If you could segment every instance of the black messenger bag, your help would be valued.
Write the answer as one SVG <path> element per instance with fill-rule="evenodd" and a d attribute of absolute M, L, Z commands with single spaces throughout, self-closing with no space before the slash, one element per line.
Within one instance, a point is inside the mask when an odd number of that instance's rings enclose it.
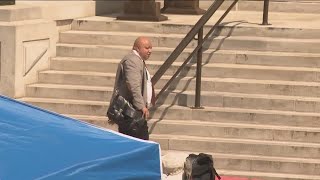
<path fill-rule="evenodd" d="M 208 154 L 201 153 L 198 155 L 194 154 L 190 154 L 186 159 L 185 163 L 184 164 L 184 171 L 182 176 L 182 180 L 215 180 L 216 175 L 217 176 L 219 180 L 221 179 L 221 178 L 215 170 L 212 156 Z"/>
<path fill-rule="evenodd" d="M 119 124 L 125 120 L 125 118 L 128 119 L 134 119 L 137 117 L 137 113 L 135 109 L 130 102 L 129 102 L 124 98 L 117 93 L 110 104 L 107 113 L 107 117 L 109 118 L 109 122 L 117 124 Z"/>

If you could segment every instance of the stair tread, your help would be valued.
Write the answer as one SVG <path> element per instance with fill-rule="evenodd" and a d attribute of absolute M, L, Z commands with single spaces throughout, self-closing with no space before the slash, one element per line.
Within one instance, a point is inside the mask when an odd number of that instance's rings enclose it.
<path fill-rule="evenodd" d="M 227 82 L 237 82 L 255 84 L 266 84 L 285 85 L 295 85 L 312 86 L 320 86 L 320 83 L 316 82 L 295 81 L 274 80 L 264 80 L 252 79 L 234 78 L 219 78 L 205 77 L 200 78 L 204 81 L 208 81 Z M 170 76 L 164 76 L 161 78 L 170 78 Z M 190 77 L 183 77 L 186 78 L 192 78 Z"/>
<path fill-rule="evenodd" d="M 212 63 L 208 62 L 210 63 L 203 63 L 203 67 L 216 67 L 225 68 L 246 69 L 250 69 L 267 70 L 296 71 L 313 71 L 320 72 L 320 68 L 302 67 L 297 67 L 277 66 L 256 65 L 238 64 L 217 63 Z M 120 62 L 120 59 L 97 59 L 82 58 L 84 59 L 78 58 L 54 58 L 53 60 L 73 61 L 78 62 L 101 62 L 117 64 Z M 155 61 L 147 61 L 146 64 L 153 65 L 162 65 L 164 61 L 157 61 L 153 60 Z M 184 62 L 173 62 L 172 65 L 175 66 L 179 66 Z M 196 63 L 190 63 L 186 65 L 189 66 L 196 67 Z"/>
<path fill-rule="evenodd" d="M 258 94 L 236 93 L 232 92 L 214 91 L 208 91 L 202 90 L 201 93 L 202 96 L 217 96 L 230 97 L 249 98 L 264 99 L 285 100 L 294 100 L 307 101 L 320 102 L 320 98 L 316 97 L 295 96 L 281 95 Z M 61 89 L 76 90 L 82 90 L 99 91 L 108 92 L 113 91 L 113 87 L 109 86 L 94 86 L 92 85 L 88 86 L 84 85 L 62 84 L 39 83 L 34 83 L 36 84 L 31 84 L 27 85 L 28 87 L 41 88 Z M 195 93 L 194 91 L 184 90 L 173 90 L 169 93 L 181 94 L 194 95 Z M 156 93 L 160 91 L 160 89 L 155 89 Z"/>
<path fill-rule="evenodd" d="M 178 37 L 183 38 L 186 36 L 183 34 L 176 34 L 172 33 L 168 34 L 160 33 L 140 32 L 132 32 L 128 33 L 127 31 L 95 31 L 89 30 L 91 31 L 75 30 L 70 30 L 66 31 L 60 33 L 62 34 L 75 34 L 92 35 L 104 35 L 121 36 L 131 36 L 138 37 L 144 35 L 142 36 L 151 37 L 168 37 L 174 38 Z"/>
<path fill-rule="evenodd" d="M 30 84 L 26 86 L 31 87 L 44 88 L 61 89 L 84 90 L 104 91 L 113 91 L 113 87 L 103 86 L 94 86 L 80 85 L 64 84 L 60 84 L 42 83 L 33 83 L 35 84 Z"/>
<path fill-rule="evenodd" d="M 188 125 L 201 125 L 205 126 L 222 127 L 246 128 L 277 130 L 288 130 L 297 131 L 316 132 L 320 132 L 320 128 L 314 127 L 304 127 L 300 126 L 296 127 L 295 126 L 275 125 L 267 125 L 253 124 L 245 123 L 227 122 L 227 123 L 219 121 L 209 122 L 210 121 L 192 120 L 181 120 L 177 119 L 173 120 L 172 119 L 168 120 L 162 119 L 164 120 L 154 119 L 149 119 L 148 122 L 155 123 L 176 124 L 181 125 L 179 124 Z M 76 114 L 78 115 L 68 114 L 63 114 L 66 116 L 72 117 L 78 119 L 84 119 L 100 121 L 106 121 L 108 117 L 104 116 L 83 115 Z"/>
<path fill-rule="evenodd" d="M 226 78 L 206 77 L 201 77 L 202 81 L 217 82 L 231 82 L 257 84 L 265 84 L 286 85 L 292 85 L 313 86 L 320 86 L 320 82 L 315 82 L 295 81 L 273 80 L 263 80 L 253 79 L 233 78 Z M 40 73 L 57 74 L 63 74 L 84 75 L 89 75 L 94 76 L 92 75 L 101 76 L 115 77 L 115 73 L 94 72 L 90 71 L 71 71 L 51 70 L 45 70 L 38 73 L 42 74 Z M 196 78 L 193 76 L 187 76 L 185 77 L 180 78 L 181 80 L 185 79 L 188 80 Z M 172 76 L 164 75 L 160 78 L 169 80 Z"/>
<path fill-rule="evenodd" d="M 204 51 L 204 53 L 212 53 L 212 52 L 220 54 L 228 53 L 229 54 L 244 54 L 261 55 L 280 56 L 288 56 L 292 57 L 296 56 L 309 57 L 320 57 L 320 53 L 313 53 L 293 52 L 286 52 L 266 51 L 260 51 L 240 50 L 219 50 L 211 48 L 209 49 Z M 129 50 L 133 49 L 132 48 L 132 46 L 120 45 L 102 45 L 86 44 L 82 44 L 62 43 L 57 43 L 57 46 L 77 47 L 83 47 L 92 48 L 99 47 L 103 47 L 112 48 L 110 47 Z M 153 47 L 152 51 L 168 51 L 172 52 L 175 48 L 165 47 Z M 187 48 L 183 51 L 186 52 L 191 52 L 195 49 L 193 48 Z"/>
<path fill-rule="evenodd" d="M 320 176 L 314 175 L 295 174 L 289 173 L 291 174 L 283 173 L 270 173 L 266 172 L 248 171 L 238 171 L 221 169 L 217 169 L 217 170 L 221 176 L 222 175 L 236 176 L 253 177 L 260 177 L 277 178 L 281 178 L 288 179 L 289 176 L 291 178 L 289 179 L 306 180 L 319 180 L 320 178 Z"/>
<path fill-rule="evenodd" d="M 287 157 L 271 156 L 255 155 L 239 154 L 235 154 L 229 153 L 231 154 L 222 153 L 202 152 L 187 151 L 167 150 L 162 150 L 162 154 L 164 155 L 169 154 L 180 154 L 187 155 L 193 153 L 197 154 L 199 153 L 203 153 L 210 154 L 212 155 L 214 159 L 220 158 L 235 159 L 245 159 L 254 160 L 271 161 L 284 162 L 303 163 L 314 163 L 318 164 L 320 163 L 320 159 L 301 158 L 291 157 Z M 178 156 L 176 157 L 180 157 L 182 156 Z"/>
<path fill-rule="evenodd" d="M 153 123 L 175 124 L 180 125 L 182 124 L 185 125 L 196 125 L 218 127 L 224 127 L 243 128 L 261 129 L 268 130 L 290 130 L 295 131 L 314 132 L 320 132 L 320 128 L 314 127 L 303 127 L 299 126 L 299 127 L 279 125 L 266 125 L 254 124 L 242 123 L 228 122 L 230 123 L 220 122 L 205 121 L 197 120 L 163 120 L 155 119 L 151 119 L 147 121 Z"/>
<path fill-rule="evenodd" d="M 293 115 L 312 116 L 316 116 L 316 117 L 320 116 L 320 113 L 301 112 L 291 111 L 283 111 L 271 110 L 251 109 L 238 108 L 220 107 L 211 107 L 205 106 L 204 109 L 193 109 L 193 111 L 212 111 L 233 112 L 253 113 L 272 114 L 276 114 L 287 115 L 291 116 Z M 102 101 L 78 100 L 70 99 L 47 98 L 27 97 L 23 97 L 21 98 L 17 98 L 17 100 L 31 102 L 55 103 L 72 104 L 94 105 L 103 105 L 107 106 L 110 102 Z M 164 104 L 156 108 L 160 108 L 167 109 L 169 106 L 171 109 L 184 110 L 191 110 L 189 109 L 191 108 L 182 106 L 174 105 L 168 105 Z"/>
<path fill-rule="evenodd" d="M 60 46 L 75 47 L 84 47 L 89 48 L 104 47 L 111 48 L 111 47 L 119 49 L 125 49 L 130 51 L 132 48 L 132 46 L 122 45 L 106 45 L 108 44 L 103 45 L 95 44 L 97 45 L 93 44 L 79 44 L 67 43 L 63 43 L 59 42 L 55 45 L 58 47 Z M 156 48 L 157 48 L 159 47 L 154 47 L 153 50 Z"/>
<path fill-rule="evenodd" d="M 201 93 L 202 96 L 217 96 L 230 97 L 249 98 L 264 99 L 283 100 L 295 100 L 308 101 L 312 101 L 316 102 L 320 101 L 320 98 L 316 97 L 295 96 L 279 95 L 260 94 L 252 94 L 242 93 L 226 92 L 208 91 L 202 90 Z M 186 94 L 190 95 L 194 95 L 196 93 L 193 91 L 181 91 L 175 90 L 171 92 L 173 93 Z"/>
<path fill-rule="evenodd" d="M 179 38 L 184 38 L 185 36 L 184 34 L 180 34 L 170 33 L 171 34 L 165 33 L 160 33 L 140 32 L 133 32 L 127 33 L 129 32 L 113 31 L 92 31 L 72 30 L 68 30 L 70 31 L 61 32 L 61 34 L 72 34 L 93 35 L 102 35 L 123 36 L 132 36 L 136 37 L 140 36 L 153 37 L 158 37 Z M 320 42 L 320 39 L 297 39 L 289 38 L 269 37 L 248 36 L 217 36 L 214 38 L 218 40 L 221 39 L 226 39 L 245 40 L 245 41 L 252 40 L 275 41 L 282 42 L 293 42 L 318 43 Z"/>
<path fill-rule="evenodd" d="M 23 97 L 21 98 L 17 98 L 18 101 L 32 102 L 49 103 L 55 103 L 70 104 L 74 104 L 91 105 L 107 105 L 110 103 L 102 101 L 83 100 L 67 99 L 52 98 L 48 98 L 30 97 Z"/>
<path fill-rule="evenodd" d="M 227 112 L 231 112 L 256 113 L 269 114 L 273 114 L 290 115 L 288 116 L 294 115 L 313 116 L 320 116 L 320 113 L 301 112 L 291 111 L 286 111 L 270 110 L 252 109 L 238 108 L 220 107 L 213 107 L 203 106 L 203 109 L 192 109 L 195 111 L 216 111 Z M 161 108 L 165 109 L 169 108 L 178 109 L 190 110 L 190 107 L 187 107 L 175 105 L 161 105 L 160 109 Z"/>
<path fill-rule="evenodd" d="M 56 74 L 66 74 L 70 75 L 68 74 L 78 75 L 82 75 L 99 76 L 106 76 L 115 77 L 116 74 L 114 73 L 99 72 L 89 71 L 69 71 L 53 70 L 46 70 L 38 72 L 41 74 L 41 73 Z"/>
<path fill-rule="evenodd" d="M 64 61 L 81 62 L 89 62 L 87 63 L 94 62 L 101 62 L 113 64 L 117 64 L 119 63 L 121 59 L 110 59 L 102 58 L 104 59 L 94 58 L 80 58 L 64 57 L 59 57 L 55 58 L 51 58 L 54 60 L 57 61 Z M 147 61 L 146 64 L 158 65 L 162 65 L 163 63 L 163 61 Z M 184 62 L 174 62 L 173 65 L 179 66 Z"/>
<path fill-rule="evenodd" d="M 238 64 L 233 64 L 215 63 L 208 63 L 203 66 L 204 67 L 217 67 L 226 68 L 243 69 L 249 69 L 266 70 L 272 70 L 289 71 L 307 71 L 312 72 L 310 71 L 320 72 L 320 68 L 316 68 L 300 67 L 294 67 L 278 66 L 274 66 L 256 65 Z M 196 64 L 192 65 L 195 66 L 196 66 Z"/>
<path fill-rule="evenodd" d="M 69 57 L 59 56 L 55 56 L 57 57 L 52 57 L 51 60 L 62 61 L 68 61 L 85 62 L 113 62 L 117 61 L 119 63 L 121 59 L 117 59 L 103 58 L 94 58 L 78 57 Z"/>
<path fill-rule="evenodd" d="M 176 135 L 156 134 L 152 134 L 150 135 L 151 139 L 158 138 L 160 139 L 177 140 L 195 141 L 202 142 L 212 142 L 217 143 L 215 142 L 225 143 L 240 144 L 261 145 L 266 145 L 283 146 L 287 146 L 302 147 L 307 148 L 305 147 L 312 148 L 320 148 L 320 144 L 319 143 L 315 143 L 307 142 L 309 143 L 303 142 L 281 141 L 261 140 L 247 139 L 233 138 L 213 137 L 204 137 L 185 135 Z"/>
<path fill-rule="evenodd" d="M 92 120 L 93 119 L 99 121 L 103 121 L 107 120 L 107 117 L 105 116 L 99 116 L 89 115 L 85 115 L 75 114 L 77 115 L 73 114 L 64 114 L 65 116 L 72 117 L 78 119 L 86 119 L 90 120 L 88 119 Z"/>

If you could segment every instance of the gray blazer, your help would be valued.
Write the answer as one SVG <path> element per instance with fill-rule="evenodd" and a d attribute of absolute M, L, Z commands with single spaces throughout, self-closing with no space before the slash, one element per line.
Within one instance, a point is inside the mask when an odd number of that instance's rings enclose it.
<path fill-rule="evenodd" d="M 142 108 L 147 107 L 147 92 L 146 87 L 147 79 L 145 65 L 142 59 L 138 56 L 132 52 L 124 57 L 120 62 L 118 66 L 113 94 L 110 103 L 117 92 L 132 104 L 137 110 L 141 110 Z"/>

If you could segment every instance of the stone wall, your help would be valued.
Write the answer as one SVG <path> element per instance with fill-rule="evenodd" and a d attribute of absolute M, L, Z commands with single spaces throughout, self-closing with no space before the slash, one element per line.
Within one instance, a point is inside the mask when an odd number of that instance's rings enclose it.
<path fill-rule="evenodd" d="M 122 10 L 122 1 L 47 1 L 21 1 L 17 0 L 15 5 L 10 5 L 0 6 L 0 94 L 16 98 L 21 97 L 25 95 L 25 87 L 26 85 L 37 81 L 39 71 L 49 68 L 49 59 L 56 56 L 56 44 L 58 40 L 58 35 L 60 31 L 70 29 L 72 20 L 78 18 L 110 13 L 118 12 Z"/>

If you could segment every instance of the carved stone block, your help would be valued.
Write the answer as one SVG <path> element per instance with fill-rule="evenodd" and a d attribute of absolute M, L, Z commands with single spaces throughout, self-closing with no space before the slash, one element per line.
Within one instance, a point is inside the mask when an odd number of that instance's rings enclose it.
<path fill-rule="evenodd" d="M 169 19 L 165 16 L 161 15 L 160 10 L 160 2 L 155 2 L 155 0 L 140 0 L 138 1 L 134 0 L 130 0 L 125 4 L 124 9 L 124 13 L 116 18 L 119 20 L 128 20 L 147 21 L 163 21 Z"/>
<path fill-rule="evenodd" d="M 202 9 L 199 8 L 199 0 L 164 0 L 164 6 L 161 10 L 162 13 L 175 14 L 196 14 L 194 15 L 204 14 L 206 11 Z"/>
<path fill-rule="evenodd" d="M 14 5 L 15 4 L 15 0 L 0 0 L 0 6 L 3 5 Z"/>
<path fill-rule="evenodd" d="M 28 74 L 28 73 L 39 60 L 41 60 L 47 52 L 49 48 L 50 44 L 50 43 L 49 39 L 42 39 L 38 40 L 28 41 L 23 42 L 23 58 L 24 66 L 23 70 L 24 70 L 23 74 L 25 75 Z"/>

